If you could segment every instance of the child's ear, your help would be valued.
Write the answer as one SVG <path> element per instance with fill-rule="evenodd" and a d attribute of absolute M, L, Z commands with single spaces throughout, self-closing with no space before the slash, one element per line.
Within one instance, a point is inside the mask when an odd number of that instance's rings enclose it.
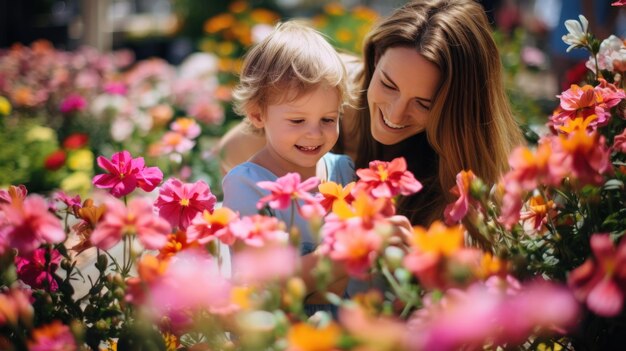
<path fill-rule="evenodd" d="M 251 123 L 257 128 L 262 129 L 264 126 L 264 121 L 262 115 L 261 110 L 257 108 L 252 108 L 247 112 L 247 116 Z"/>

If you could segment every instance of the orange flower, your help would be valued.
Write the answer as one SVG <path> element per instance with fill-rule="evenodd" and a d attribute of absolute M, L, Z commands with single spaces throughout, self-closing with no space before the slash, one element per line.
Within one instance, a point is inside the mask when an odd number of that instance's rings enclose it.
<path fill-rule="evenodd" d="M 213 34 L 225 29 L 229 28 L 235 23 L 236 19 L 232 14 L 228 13 L 222 13 L 211 18 L 206 21 L 204 25 L 204 31 L 210 34 Z"/>
<path fill-rule="evenodd" d="M 317 188 L 324 198 L 320 204 L 324 207 L 326 211 L 330 211 L 333 207 L 335 202 L 340 201 L 350 204 L 354 199 L 351 192 L 355 185 L 355 182 L 352 182 L 343 187 L 341 185 L 331 181 L 321 183 Z"/>
<path fill-rule="evenodd" d="M 277 13 L 274 12 L 266 9 L 258 8 L 259 9 L 255 9 L 251 12 L 250 17 L 253 21 L 253 22 L 263 24 L 272 24 L 280 19 L 280 18 Z"/>
<path fill-rule="evenodd" d="M 288 350 L 295 351 L 328 351 L 337 349 L 335 346 L 339 341 L 341 334 L 341 329 L 335 322 L 331 322 L 325 326 L 317 328 L 307 323 L 300 322 L 292 326 L 289 331 L 288 337 L 289 346 Z"/>
<path fill-rule="evenodd" d="M 443 256 L 450 256 L 453 254 L 463 246 L 463 240 L 464 228 L 460 225 L 448 227 L 438 221 L 436 221 L 427 229 L 417 226 L 413 228 L 413 236 L 411 240 L 412 247 L 418 251 L 424 253 L 431 253 Z"/>
<path fill-rule="evenodd" d="M 168 236 L 168 240 L 164 247 L 160 249 L 157 258 L 161 260 L 169 260 L 173 256 L 179 252 L 189 248 L 194 248 L 200 246 L 195 242 L 187 243 L 187 236 L 185 231 L 179 230 L 175 233 L 173 233 Z"/>

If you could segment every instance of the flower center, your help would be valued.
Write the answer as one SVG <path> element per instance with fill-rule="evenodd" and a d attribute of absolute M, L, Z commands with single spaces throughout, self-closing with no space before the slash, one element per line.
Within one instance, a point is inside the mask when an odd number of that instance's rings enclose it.
<path fill-rule="evenodd" d="M 179 201 L 181 202 L 179 202 L 181 206 L 189 206 L 189 199 L 185 198 L 184 198 Z"/>
<path fill-rule="evenodd" d="M 385 181 L 387 180 L 389 175 L 388 176 L 388 171 L 382 166 L 384 165 L 379 165 L 378 167 L 378 171 L 380 178 L 380 180 L 384 182 Z"/>

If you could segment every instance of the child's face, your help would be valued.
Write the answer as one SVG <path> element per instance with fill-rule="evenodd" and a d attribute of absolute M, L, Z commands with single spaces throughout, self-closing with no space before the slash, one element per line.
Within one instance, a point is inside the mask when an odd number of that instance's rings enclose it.
<path fill-rule="evenodd" d="M 257 128 L 264 128 L 265 135 L 267 142 L 266 147 L 273 160 L 279 168 L 289 172 L 297 172 L 307 168 L 315 167 L 319 159 L 333 147 L 337 141 L 339 132 L 338 125 L 340 96 L 336 88 L 321 86 L 295 100 L 267 106 L 266 113 L 258 118 L 251 119 Z"/>

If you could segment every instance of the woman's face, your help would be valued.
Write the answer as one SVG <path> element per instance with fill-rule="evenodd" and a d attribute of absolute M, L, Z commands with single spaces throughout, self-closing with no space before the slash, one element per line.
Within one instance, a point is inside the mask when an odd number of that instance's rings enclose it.
<path fill-rule="evenodd" d="M 377 63 L 367 93 L 371 122 L 371 132 L 374 139 L 385 145 L 391 145 L 396 144 L 424 130 L 440 79 L 440 72 L 437 66 L 424 58 L 413 48 L 395 47 L 386 50 Z"/>

